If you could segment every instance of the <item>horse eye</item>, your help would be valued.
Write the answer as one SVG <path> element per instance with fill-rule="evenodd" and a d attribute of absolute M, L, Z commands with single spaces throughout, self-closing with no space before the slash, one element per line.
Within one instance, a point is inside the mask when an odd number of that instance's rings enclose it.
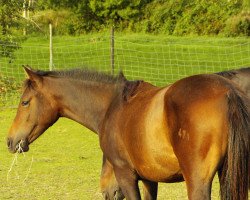
<path fill-rule="evenodd" d="M 21 105 L 22 103 L 22 107 L 23 105 L 25 107 L 29 105 L 29 101 L 22 101 Z"/>

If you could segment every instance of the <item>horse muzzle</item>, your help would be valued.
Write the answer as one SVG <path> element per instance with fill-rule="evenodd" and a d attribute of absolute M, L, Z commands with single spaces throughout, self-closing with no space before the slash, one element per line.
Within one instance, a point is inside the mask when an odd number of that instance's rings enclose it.
<path fill-rule="evenodd" d="M 18 140 L 16 143 L 14 139 L 13 141 L 13 138 L 7 138 L 7 145 L 9 152 L 14 153 L 19 152 L 17 153 L 27 152 L 29 149 L 29 144 L 27 139 L 24 139 Z"/>

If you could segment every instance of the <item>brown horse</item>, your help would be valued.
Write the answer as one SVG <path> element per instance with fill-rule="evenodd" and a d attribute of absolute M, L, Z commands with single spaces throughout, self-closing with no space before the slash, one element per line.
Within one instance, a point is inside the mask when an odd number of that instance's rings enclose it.
<path fill-rule="evenodd" d="M 229 81 L 217 75 L 196 75 L 178 81 L 169 87 L 159 88 L 145 82 L 139 81 L 132 82 L 126 80 L 123 76 L 113 77 L 103 74 L 75 70 L 71 71 L 52 72 L 36 71 L 26 68 L 29 78 L 26 82 L 16 116 L 10 130 L 7 142 L 10 151 L 14 153 L 19 145 L 25 151 L 29 150 L 29 145 L 60 117 L 67 117 L 84 125 L 99 135 L 100 144 L 105 156 L 112 165 L 119 185 L 127 199 L 141 199 L 137 180 L 143 180 L 148 187 L 149 199 L 155 199 L 157 194 L 154 186 L 156 182 L 175 182 L 185 179 L 187 187 L 189 199 L 210 199 L 211 185 L 214 175 L 218 171 L 221 187 L 221 199 L 235 199 L 246 200 L 248 196 L 248 174 L 250 118 L 247 111 L 249 104 L 248 98 Z"/>
<path fill-rule="evenodd" d="M 100 182 L 101 190 L 104 196 L 104 198 L 110 200 L 115 199 L 120 200 L 124 199 L 124 196 L 118 184 L 114 174 L 113 167 L 106 159 L 103 159 L 102 173 L 101 175 Z M 250 67 L 245 67 L 247 68 L 233 69 L 235 70 L 224 71 L 216 73 L 217 74 L 226 78 L 238 85 L 238 86 L 247 96 L 250 100 Z M 146 197 L 150 194 L 147 194 L 147 188 L 145 188 L 144 191 L 144 197 Z M 156 188 L 153 190 L 157 191 L 157 187 L 157 183 L 154 184 Z M 249 182 L 249 186 L 250 188 L 250 184 Z M 249 180 L 250 182 L 250 177 Z"/>

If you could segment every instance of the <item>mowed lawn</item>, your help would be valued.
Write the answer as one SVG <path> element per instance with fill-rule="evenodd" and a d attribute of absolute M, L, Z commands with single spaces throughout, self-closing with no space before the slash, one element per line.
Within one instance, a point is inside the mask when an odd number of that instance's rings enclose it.
<path fill-rule="evenodd" d="M 13 199 L 44 200 L 49 199 L 54 200 L 58 199 L 63 200 L 88 200 L 103 199 L 99 189 L 99 179 L 101 167 L 102 154 L 98 142 L 98 136 L 76 123 L 67 119 L 61 119 L 48 130 L 30 146 L 30 151 L 24 154 L 17 154 L 17 162 L 11 167 L 15 155 L 9 153 L 6 147 L 6 136 L 9 128 L 15 115 L 16 109 L 9 109 L 0 112 L 0 128 L 1 126 L 0 138 L 0 199 Z M 172 200 L 182 200 L 187 199 L 185 182 L 173 184 L 160 184 L 159 191 L 159 199 L 163 200 L 167 199 Z M 216 175 L 212 195 L 214 199 L 219 199 L 219 187 Z"/>

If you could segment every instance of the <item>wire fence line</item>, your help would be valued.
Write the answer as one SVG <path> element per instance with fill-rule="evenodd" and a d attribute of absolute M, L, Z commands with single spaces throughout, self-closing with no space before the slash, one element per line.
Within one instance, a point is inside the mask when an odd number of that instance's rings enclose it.
<path fill-rule="evenodd" d="M 53 52 L 51 49 L 51 39 L 43 37 L 34 37 L 28 38 L 14 54 L 14 59 L 4 57 L 0 57 L 0 107 L 7 107 L 17 105 L 17 102 L 20 86 L 25 77 L 24 71 L 21 66 L 27 64 L 36 69 L 50 70 L 51 68 L 55 70 L 85 67 L 115 74 L 122 69 L 128 79 L 142 79 L 159 86 L 165 85 L 187 76 L 200 73 L 210 73 L 243 67 L 250 66 L 250 38 L 211 38 L 189 37 L 170 37 L 132 34 L 128 35 L 117 34 L 113 35 L 111 30 L 111 34 L 107 33 L 75 37 L 53 37 Z M 2 46 L 0 54 L 4 54 L 4 49 L 9 49 Z"/>

